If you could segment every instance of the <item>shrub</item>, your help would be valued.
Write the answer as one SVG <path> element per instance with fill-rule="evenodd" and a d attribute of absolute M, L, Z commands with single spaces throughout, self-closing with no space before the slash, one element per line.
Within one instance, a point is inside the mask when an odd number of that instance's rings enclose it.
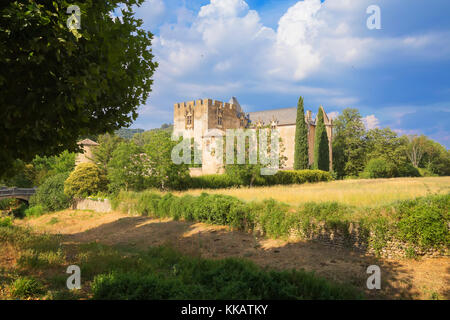
<path fill-rule="evenodd" d="M 329 181 L 333 180 L 332 173 L 320 170 L 280 170 L 273 175 L 262 176 L 256 177 L 252 185 L 259 186 L 284 185 L 295 184 L 312 183 L 324 181 Z M 191 178 L 189 186 L 191 188 L 212 189 L 238 187 L 243 184 L 238 178 L 229 174 L 217 174 L 215 175 L 207 175 Z"/>
<path fill-rule="evenodd" d="M 12 225 L 12 219 L 9 217 L 0 217 L 0 227 L 8 227 Z"/>
<path fill-rule="evenodd" d="M 372 178 L 388 178 L 393 176 L 392 171 L 392 169 L 386 160 L 379 158 L 375 158 L 377 159 L 371 159 L 367 164 L 364 170 L 365 174 L 365 177 Z"/>
<path fill-rule="evenodd" d="M 35 194 L 31 196 L 29 202 L 30 206 L 40 206 L 47 211 L 55 211 L 64 209 L 70 206 L 70 199 L 64 192 L 64 182 L 67 178 L 67 173 L 61 173 L 50 177 L 45 180 L 37 189 Z"/>
<path fill-rule="evenodd" d="M 272 199 L 266 200 L 259 204 L 253 204 L 251 207 L 251 221 L 253 225 L 261 228 L 262 233 L 270 237 L 277 238 L 288 236 L 291 228 L 291 222 L 288 211 L 289 210 L 289 206 L 278 202 Z"/>
<path fill-rule="evenodd" d="M 28 217 L 38 217 L 45 213 L 46 210 L 45 209 L 42 205 L 36 205 L 30 207 L 25 210 L 25 216 Z"/>
<path fill-rule="evenodd" d="M 109 274 L 96 276 L 93 281 L 92 288 L 94 294 L 93 298 L 97 300 L 103 299 L 126 300 L 156 300 L 181 299 L 187 295 L 186 289 L 179 279 L 165 278 L 152 274 L 146 275 L 135 273 L 128 273 L 114 272 Z"/>
<path fill-rule="evenodd" d="M 409 162 L 407 162 L 397 167 L 398 176 L 403 177 L 419 177 L 421 176 L 420 171 Z"/>
<path fill-rule="evenodd" d="M 450 196 L 446 196 L 436 196 L 420 198 L 400 202 L 398 206 L 398 215 L 399 219 L 397 226 L 399 230 L 399 237 L 407 242 L 417 245 L 423 248 L 433 247 L 437 248 L 450 245 L 450 232 L 448 227 L 450 224 Z"/>
<path fill-rule="evenodd" d="M 13 282 L 10 289 L 11 291 L 11 295 L 16 298 L 24 298 L 33 297 L 44 293 L 44 289 L 42 284 L 34 278 L 30 277 L 21 277 Z"/>
<path fill-rule="evenodd" d="M 107 186 L 107 182 L 106 177 L 103 172 L 99 167 L 92 163 L 80 163 L 70 175 L 67 179 L 64 184 L 64 190 L 65 194 L 71 198 L 84 198 L 92 194 L 96 194 L 103 191 L 106 191 Z"/>
<path fill-rule="evenodd" d="M 427 177 L 437 177 L 438 175 L 434 173 L 430 170 L 427 168 L 418 168 L 418 170 L 420 174 L 420 176 Z"/>
<path fill-rule="evenodd" d="M 191 177 L 189 183 L 189 188 L 194 189 L 211 189 L 224 188 L 237 187 L 240 185 L 240 181 L 238 179 L 226 174 L 214 174 L 210 175 L 206 175 L 195 177 Z"/>

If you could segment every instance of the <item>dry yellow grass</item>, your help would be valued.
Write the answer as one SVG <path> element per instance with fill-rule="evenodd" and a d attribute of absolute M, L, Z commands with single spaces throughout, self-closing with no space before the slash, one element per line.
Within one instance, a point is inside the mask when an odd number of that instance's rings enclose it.
<path fill-rule="evenodd" d="M 261 200 L 270 198 L 294 205 L 309 202 L 337 201 L 345 204 L 361 206 L 377 206 L 387 204 L 397 200 L 403 200 L 431 194 L 442 194 L 450 192 L 450 177 L 424 177 L 422 178 L 404 178 L 382 179 L 354 180 L 350 180 L 327 182 L 312 184 L 245 188 L 192 190 L 176 193 L 179 195 L 187 194 L 198 195 L 204 192 L 212 194 L 222 194 L 234 196 L 246 201 Z"/>

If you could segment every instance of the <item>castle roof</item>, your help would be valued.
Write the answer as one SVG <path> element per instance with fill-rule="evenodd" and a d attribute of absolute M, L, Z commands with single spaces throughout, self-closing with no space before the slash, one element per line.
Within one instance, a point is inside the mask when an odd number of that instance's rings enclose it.
<path fill-rule="evenodd" d="M 261 111 L 253 112 L 249 112 L 249 117 L 252 123 L 257 123 L 255 122 L 261 121 L 263 125 L 270 125 L 274 118 L 277 122 L 277 125 L 294 125 L 296 122 L 297 110 L 296 106 L 291 108 L 285 108 L 270 110 Z"/>

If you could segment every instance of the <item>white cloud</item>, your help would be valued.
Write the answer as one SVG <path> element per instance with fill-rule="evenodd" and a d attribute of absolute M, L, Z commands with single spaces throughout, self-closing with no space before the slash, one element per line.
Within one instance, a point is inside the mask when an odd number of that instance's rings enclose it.
<path fill-rule="evenodd" d="M 333 112 L 328 112 L 327 114 L 329 118 L 330 119 L 334 120 L 335 119 L 339 116 L 339 112 L 337 111 L 331 111 Z"/>
<path fill-rule="evenodd" d="M 372 129 L 377 128 L 379 124 L 379 120 L 373 114 L 362 118 L 362 120 L 367 129 Z"/>
<path fill-rule="evenodd" d="M 323 3 L 319 0 L 309 0 L 299 1 L 288 9 L 280 18 L 276 30 L 264 25 L 258 12 L 251 9 L 244 0 L 212 0 L 195 12 L 183 6 L 173 7 L 173 3 L 160 0 L 147 0 L 138 12 L 138 16 L 151 26 L 159 25 L 152 48 L 159 65 L 155 75 L 153 91 L 150 97 L 153 108 L 164 110 L 164 120 L 168 122 L 173 103 L 200 98 L 217 98 L 243 94 L 307 95 L 309 103 L 322 104 L 326 108 L 354 107 L 361 99 L 341 88 L 333 88 L 326 84 L 318 85 L 322 79 L 339 79 L 352 67 L 359 68 L 390 62 L 385 58 L 399 55 L 416 58 L 426 58 L 430 47 L 434 58 L 450 57 L 449 41 L 441 41 L 447 34 L 428 33 L 416 35 L 389 37 L 378 37 L 376 32 L 367 30 L 365 22 L 366 15 L 365 10 L 374 0 L 328 0 Z M 379 122 L 375 115 L 367 116 L 367 125 L 377 126 Z M 274 103 L 273 107 L 284 107 Z M 173 19 L 166 19 L 170 13 Z M 247 101 L 250 106 L 254 101 Z"/>

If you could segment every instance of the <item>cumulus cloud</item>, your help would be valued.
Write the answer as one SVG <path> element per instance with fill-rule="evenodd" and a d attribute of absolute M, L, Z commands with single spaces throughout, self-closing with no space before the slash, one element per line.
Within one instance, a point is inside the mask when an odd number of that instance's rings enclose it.
<path fill-rule="evenodd" d="M 173 103 L 200 98 L 228 99 L 231 95 L 248 98 L 239 100 L 252 111 L 261 110 L 261 101 L 268 108 L 295 106 L 297 96 L 302 94 L 312 110 L 322 104 L 326 109 L 337 110 L 347 107 L 359 107 L 358 103 L 370 104 L 360 90 L 351 92 L 348 87 L 357 82 L 358 78 L 345 79 L 345 77 L 362 75 L 361 70 L 379 67 L 387 69 L 386 65 L 424 59 L 448 59 L 450 51 L 449 31 L 429 29 L 422 32 L 388 33 L 383 20 L 383 30 L 369 31 L 366 26 L 366 9 L 374 0 L 309 0 L 299 1 L 282 13 L 275 28 L 265 25 L 258 11 L 252 9 L 245 0 L 211 0 L 204 5 L 195 7 L 191 2 L 168 0 L 147 0 L 137 14 L 155 35 L 152 48 L 159 66 L 155 75 L 153 91 L 150 98 L 152 107 L 143 108 L 143 117 L 160 109 L 161 122 L 170 122 Z M 377 127 L 380 122 L 373 113 L 382 114 L 367 107 L 365 121 L 368 128 Z M 383 15 L 393 4 L 389 1 L 379 0 Z M 381 119 L 385 125 L 384 114 Z"/>
<path fill-rule="evenodd" d="M 379 120 L 373 114 L 362 118 L 362 120 L 367 129 L 372 129 L 377 128 L 379 124 Z"/>

